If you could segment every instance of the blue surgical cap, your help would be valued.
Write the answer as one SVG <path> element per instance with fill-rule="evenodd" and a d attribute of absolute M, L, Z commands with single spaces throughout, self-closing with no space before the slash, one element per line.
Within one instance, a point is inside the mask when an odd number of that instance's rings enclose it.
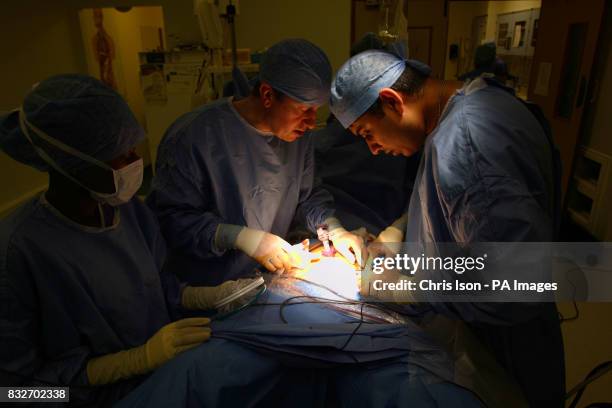
<path fill-rule="evenodd" d="M 332 74 L 330 62 L 324 52 L 318 47 L 307 40 L 299 39 L 290 39 L 279 42 L 268 49 L 264 55 L 260 67 L 259 79 L 266 82 L 275 89 L 302 103 L 310 105 L 322 105 L 328 101 Z"/>
<path fill-rule="evenodd" d="M 404 71 L 405 67 L 409 66 L 424 75 L 429 76 L 431 69 L 424 63 L 414 60 L 406 59 L 402 57 L 403 50 L 399 47 L 393 52 L 374 50 L 365 51 L 350 58 L 338 71 L 332 84 L 331 91 L 330 110 L 346 129 L 373 105 L 379 97 L 380 90 L 392 86 Z"/>
<path fill-rule="evenodd" d="M 127 152 L 145 137 L 144 131 L 121 96 L 112 89 L 98 80 L 84 75 L 68 74 L 51 77 L 38 84 L 25 98 L 22 108 L 28 122 L 54 139 L 100 161 L 109 161 Z M 44 171 L 49 171 L 50 167 L 37 153 L 20 128 L 19 115 L 16 111 L 0 116 L 0 148 L 17 161 Z M 82 169 L 90 164 L 57 148 L 42 139 L 30 129 L 29 133 L 33 143 L 47 153 L 63 170 L 72 171 Z"/>

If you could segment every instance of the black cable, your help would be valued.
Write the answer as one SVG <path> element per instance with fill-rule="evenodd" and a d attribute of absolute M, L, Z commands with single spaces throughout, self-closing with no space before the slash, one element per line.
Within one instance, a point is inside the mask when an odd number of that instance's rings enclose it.
<path fill-rule="evenodd" d="M 574 311 L 574 315 L 570 317 L 566 318 L 559 312 L 559 317 L 560 323 L 562 323 L 576 320 L 579 318 L 580 312 L 579 314 L 579 309 L 575 300 L 571 303 L 573 303 Z"/>
<path fill-rule="evenodd" d="M 582 382 L 580 383 L 567 393 L 566 399 L 570 398 L 576 392 L 576 396 L 569 406 L 568 408 L 575 408 L 580 400 L 582 396 L 588 385 L 606 373 L 612 370 L 612 360 L 601 363 L 591 370 Z"/>
<path fill-rule="evenodd" d="M 249 306 L 251 307 L 280 306 L 285 307 L 304 304 L 322 304 L 357 305 L 362 303 L 360 302 L 351 302 L 317 297 L 306 295 L 302 295 L 300 296 L 294 296 L 288 299 L 290 301 L 299 298 L 309 298 L 314 299 L 309 301 L 294 302 L 270 303 L 254 303 Z M 380 318 L 379 318 L 374 315 L 364 313 L 363 315 L 369 319 L 375 321 L 381 321 L 385 323 L 389 323 Z M 280 317 L 284 324 L 289 324 L 282 313 Z M 377 308 L 385 313 L 390 315 L 389 311 L 382 308 Z M 348 310 L 338 308 L 341 312 L 348 313 Z M 377 309 L 376 305 L 370 305 L 372 307 Z M 357 323 L 354 321 L 349 321 L 348 323 Z"/>
<path fill-rule="evenodd" d="M 568 279 L 568 283 L 572 286 L 573 290 L 572 301 L 574 308 L 574 316 L 566 318 L 559 312 L 558 311 L 560 323 L 577 320 L 579 317 L 579 311 L 576 300 L 576 293 L 577 289 L 573 282 Z"/>
<path fill-rule="evenodd" d="M 292 279 L 301 281 L 318 287 L 324 289 L 337 296 L 347 301 L 352 302 L 364 303 L 368 305 L 384 312 L 391 316 L 388 309 L 402 316 L 409 317 L 418 317 L 433 309 L 430 307 L 414 313 L 409 313 L 402 310 L 398 310 L 394 307 L 392 303 L 385 303 L 384 306 L 379 305 L 384 302 L 363 301 L 359 301 L 351 299 L 342 295 L 330 288 L 324 285 L 303 278 L 288 276 L 281 276 L 277 278 L 288 279 Z"/>
<path fill-rule="evenodd" d="M 326 286 L 313 281 L 298 277 L 285 275 L 276 277 L 275 279 L 291 279 L 301 281 L 326 290 L 344 300 L 343 301 L 307 295 L 293 296 L 280 303 L 254 303 L 249 306 L 280 306 L 279 311 L 279 315 L 280 319 L 283 323 L 288 324 L 283 312 L 284 308 L 291 305 L 306 304 L 331 304 L 362 305 L 361 315 L 363 320 L 363 305 L 367 305 L 384 313 L 392 318 L 396 318 L 392 313 L 408 318 L 420 317 L 424 314 L 432 310 L 431 306 L 414 313 L 409 313 L 404 310 L 399 309 L 394 305 L 390 303 L 385 303 L 383 307 L 380 302 L 354 300 L 344 296 L 330 288 Z M 299 298 L 309 298 L 314 301 L 292 302 L 292 300 Z M 371 320 L 383 320 L 381 318 L 368 314 L 367 317 Z M 347 311 L 336 307 L 342 312 L 347 313 Z"/>
<path fill-rule="evenodd" d="M 560 323 L 562 323 L 575 320 L 579 318 L 579 310 L 576 301 L 576 297 L 577 289 L 573 282 L 568 278 L 567 281 L 572 287 L 573 289 L 572 297 L 572 301 L 574 309 L 574 316 L 565 318 L 561 312 L 558 312 L 558 318 Z M 580 267 L 576 267 L 571 269 L 566 272 L 568 274 L 575 271 L 584 272 Z M 572 262 L 574 265 L 576 264 Z"/>
<path fill-rule="evenodd" d="M 348 301 L 354 301 L 354 300 L 344 296 L 330 288 L 326 286 L 313 281 L 312 281 L 302 278 L 290 276 L 282 276 L 279 278 L 286 279 L 292 279 L 304 282 L 320 288 L 324 289 L 337 296 Z"/>
<path fill-rule="evenodd" d="M 345 343 L 345 344 L 339 349 L 343 351 L 348 345 L 357 332 L 364 322 L 363 317 L 363 309 L 365 305 L 363 302 L 361 305 L 361 317 L 359 323 L 352 332 L 349 337 Z"/>
<path fill-rule="evenodd" d="M 257 307 L 278 306 L 285 307 L 293 305 L 308 304 L 320 304 L 359 305 L 364 304 L 370 307 L 378 310 L 394 318 L 393 313 L 406 317 L 419 317 L 432 309 L 431 307 L 415 313 L 406 313 L 405 311 L 395 310 L 388 305 L 384 306 L 381 306 L 377 303 L 353 301 L 346 301 L 323 298 L 307 295 L 301 295 L 299 296 L 294 296 L 281 303 L 273 302 L 275 303 L 254 303 L 248 306 L 251 307 Z M 290 303 L 286 302 L 298 298 L 309 298 L 313 299 L 312 301 L 294 302 Z M 370 314 L 363 314 L 371 320 L 381 320 L 383 319 Z M 340 309 L 342 312 L 347 313 L 347 310 Z M 288 324 L 287 320 L 282 323 Z M 388 323 L 388 322 L 383 320 L 383 322 Z"/>
<path fill-rule="evenodd" d="M 288 298 L 280 304 L 279 312 L 281 321 L 286 324 L 288 323 L 284 316 L 283 311 L 284 307 L 298 304 L 319 303 L 349 304 L 361 304 L 360 313 L 360 319 L 356 327 L 351 333 L 344 344 L 339 350 L 343 352 L 364 322 L 364 312 L 363 310 L 366 305 L 366 302 L 352 301 L 337 301 L 330 299 L 317 297 L 306 295 L 302 295 L 298 296 L 295 296 Z M 311 301 L 297 302 L 292 302 L 293 299 L 306 298 L 312 299 Z M 349 352 L 349 354 L 355 363 L 359 363 L 358 359 L 353 354 Z M 263 306 L 270 305 L 272 304 L 255 304 L 252 306 Z"/>
<path fill-rule="evenodd" d="M 364 322 L 364 314 L 363 310 L 366 304 L 361 301 L 360 315 L 360 319 L 356 327 L 351 333 L 342 347 L 338 349 L 343 352 Z M 323 303 L 319 301 L 315 301 L 290 303 L 291 299 L 302 298 L 310 298 L 317 299 L 317 298 L 305 295 L 306 296 L 296 296 L 289 298 L 283 302 L 284 306 L 288 306 L 296 304 L 313 303 Z M 349 351 L 349 354 L 355 363 L 359 363 L 358 359 L 351 353 Z M 344 302 L 340 301 L 336 302 L 332 301 L 333 302 L 325 302 L 328 303 L 349 303 L 354 304 L 360 302 Z M 286 323 L 287 323 L 284 317 L 281 312 L 281 320 Z M 281 310 L 283 305 L 281 305 Z"/>
<path fill-rule="evenodd" d="M 288 298 L 280 304 L 279 313 L 280 320 L 284 323 L 289 324 L 284 315 L 284 308 L 289 306 L 303 304 L 340 304 L 357 305 L 361 304 L 363 307 L 364 303 L 356 301 L 348 301 L 336 300 L 325 298 L 318 297 L 307 295 L 301 295 Z M 313 299 L 309 301 L 297 302 L 293 302 L 293 300 L 302 298 Z M 367 316 L 371 319 L 375 319 L 375 316 L 369 315 Z M 363 311 L 362 314 L 363 317 Z"/>
<path fill-rule="evenodd" d="M 282 312 L 283 309 L 288 306 L 302 304 L 328 304 L 351 305 L 365 305 L 378 310 L 386 314 L 391 318 L 395 318 L 392 312 L 403 316 L 412 317 L 418 316 L 424 312 L 420 312 L 415 314 L 408 313 L 404 313 L 400 311 L 387 310 L 391 308 L 381 306 L 377 303 L 349 300 L 345 301 L 307 295 L 300 295 L 298 296 L 294 296 L 287 299 L 283 303 L 265 304 L 254 304 L 251 306 L 257 306 L 276 305 L 281 306 L 280 317 L 284 324 L 288 324 Z M 366 314 L 362 312 L 361 314 L 370 320 L 388 322 L 383 319 L 371 314 Z M 312 301 L 292 302 L 293 299 L 304 298 L 313 299 Z M 348 312 L 345 310 L 340 310 L 343 312 Z"/>
<path fill-rule="evenodd" d="M 571 285 L 573 289 L 572 302 L 574 310 L 574 315 L 570 317 L 565 318 L 562 313 L 558 312 L 558 315 L 560 323 L 577 320 L 580 315 L 579 307 L 578 309 L 576 298 L 577 288 L 571 280 L 567 278 L 567 282 Z M 575 271 L 583 272 L 587 271 L 608 272 L 610 270 L 602 268 L 586 267 L 581 267 L 575 266 L 577 267 L 573 268 L 566 272 L 568 274 Z"/>

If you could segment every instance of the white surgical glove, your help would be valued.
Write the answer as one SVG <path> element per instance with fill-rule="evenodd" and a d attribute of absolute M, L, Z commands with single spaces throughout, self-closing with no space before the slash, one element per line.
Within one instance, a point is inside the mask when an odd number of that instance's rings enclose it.
<path fill-rule="evenodd" d="M 283 239 L 273 234 L 263 231 L 241 226 L 226 224 L 219 224 L 215 237 L 215 243 L 217 247 L 222 250 L 232 248 L 239 249 L 262 265 L 270 272 L 282 273 L 302 266 L 303 262 L 297 251 L 293 250 L 290 244 Z"/>
<path fill-rule="evenodd" d="M 404 214 L 379 234 L 377 238 L 368 247 L 368 251 L 371 257 L 376 257 L 380 256 L 393 257 L 399 251 L 400 245 L 404 238 L 404 233 L 407 223 L 407 214 Z"/>
<path fill-rule="evenodd" d="M 226 313 L 239 308 L 243 305 L 250 302 L 259 291 L 264 281 L 260 278 L 254 278 L 250 279 L 243 279 L 227 281 L 220 285 L 211 287 L 198 287 L 188 286 L 184 288 L 182 295 L 182 304 L 186 309 L 197 310 L 204 310 L 217 309 L 221 313 Z M 216 305 L 222 300 L 244 288 L 261 280 L 261 284 L 253 287 L 253 289 L 231 302 L 225 304 L 218 308 Z"/>
<path fill-rule="evenodd" d="M 366 253 L 366 250 L 363 238 L 350 232 L 343 228 L 339 220 L 333 217 L 330 217 L 323 222 L 328 225 L 329 237 L 330 241 L 333 243 L 335 249 L 351 263 L 357 262 L 360 268 L 362 268 L 364 263 L 363 257 Z"/>

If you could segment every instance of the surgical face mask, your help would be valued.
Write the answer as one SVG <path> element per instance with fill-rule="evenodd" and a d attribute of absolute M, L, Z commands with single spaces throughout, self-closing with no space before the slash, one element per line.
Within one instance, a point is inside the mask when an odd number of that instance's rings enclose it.
<path fill-rule="evenodd" d="M 115 206 L 126 203 L 132 198 L 141 186 L 143 177 L 143 160 L 141 159 L 135 161 L 120 169 L 116 170 L 107 164 L 83 153 L 51 137 L 27 121 L 22 108 L 19 112 L 20 127 L 22 131 L 42 159 L 57 171 L 72 181 L 89 191 L 93 198 L 100 202 Z M 114 193 L 103 193 L 97 192 L 86 186 L 59 166 L 44 150 L 35 145 L 29 133 L 29 128 L 42 139 L 59 149 L 63 151 L 95 166 L 111 171 L 113 175 L 115 189 Z"/>
<path fill-rule="evenodd" d="M 93 197 L 100 202 L 104 202 L 112 206 L 120 205 L 129 202 L 139 189 L 142 183 L 143 177 L 143 160 L 139 159 L 118 170 L 112 169 L 115 188 L 115 192 L 111 194 L 105 194 L 93 191 L 90 190 Z"/>

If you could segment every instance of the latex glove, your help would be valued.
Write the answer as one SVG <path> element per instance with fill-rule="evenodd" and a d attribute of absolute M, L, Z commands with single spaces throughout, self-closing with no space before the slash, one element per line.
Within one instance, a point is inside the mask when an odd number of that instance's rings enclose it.
<path fill-rule="evenodd" d="M 404 213 L 400 218 L 396 219 L 393 223 L 380 233 L 376 240 L 376 241 L 384 243 L 391 242 L 402 242 L 404 237 L 404 231 L 406 230 L 407 220 L 407 213 Z"/>
<path fill-rule="evenodd" d="M 303 262 L 298 253 L 292 249 L 291 245 L 281 238 L 275 235 L 264 231 L 238 226 L 226 224 L 220 224 L 215 237 L 215 241 L 219 249 L 234 248 L 239 249 L 262 265 L 270 272 L 282 273 L 286 270 L 302 266 Z"/>
<path fill-rule="evenodd" d="M 350 231 L 352 233 L 360 237 L 365 241 L 363 242 L 370 242 L 376 239 L 377 237 L 368 231 L 366 227 L 360 227 L 360 228 Z"/>
<path fill-rule="evenodd" d="M 328 225 L 329 236 L 330 240 L 333 244 L 335 249 L 351 263 L 357 262 L 360 268 L 364 266 L 364 261 L 363 257 L 366 253 L 364 241 L 361 237 L 350 232 L 343 228 L 339 221 L 335 218 L 332 217 L 325 220 L 324 223 Z"/>
<path fill-rule="evenodd" d="M 292 250 L 291 254 L 296 261 L 297 265 L 297 269 L 301 269 L 303 270 L 308 269 L 311 261 L 318 259 L 320 259 L 320 255 L 318 255 L 309 251 L 310 247 L 310 239 L 306 239 L 296 244 L 292 245 Z"/>
<path fill-rule="evenodd" d="M 247 279 L 231 280 L 217 286 L 211 287 L 196 287 L 188 286 L 183 290 L 182 297 L 182 305 L 187 309 L 205 310 L 214 309 L 216 303 L 247 286 L 252 284 L 256 281 L 260 281 L 262 278 L 254 278 L 252 279 Z M 262 285 L 259 285 L 239 298 L 219 308 L 217 312 L 226 313 L 235 310 L 250 302 L 259 291 Z"/>
<path fill-rule="evenodd" d="M 112 383 L 138 375 L 146 374 L 165 363 L 177 355 L 210 339 L 211 331 L 209 327 L 210 319 L 197 317 L 182 319 L 164 326 L 143 345 L 138 347 L 90 359 L 87 365 L 87 373 L 90 385 L 100 385 Z"/>
<path fill-rule="evenodd" d="M 377 238 L 368 246 L 368 250 L 370 257 L 379 257 L 377 256 L 393 257 L 398 253 L 404 238 L 404 233 L 407 221 L 407 214 L 404 214 L 379 234 Z"/>

